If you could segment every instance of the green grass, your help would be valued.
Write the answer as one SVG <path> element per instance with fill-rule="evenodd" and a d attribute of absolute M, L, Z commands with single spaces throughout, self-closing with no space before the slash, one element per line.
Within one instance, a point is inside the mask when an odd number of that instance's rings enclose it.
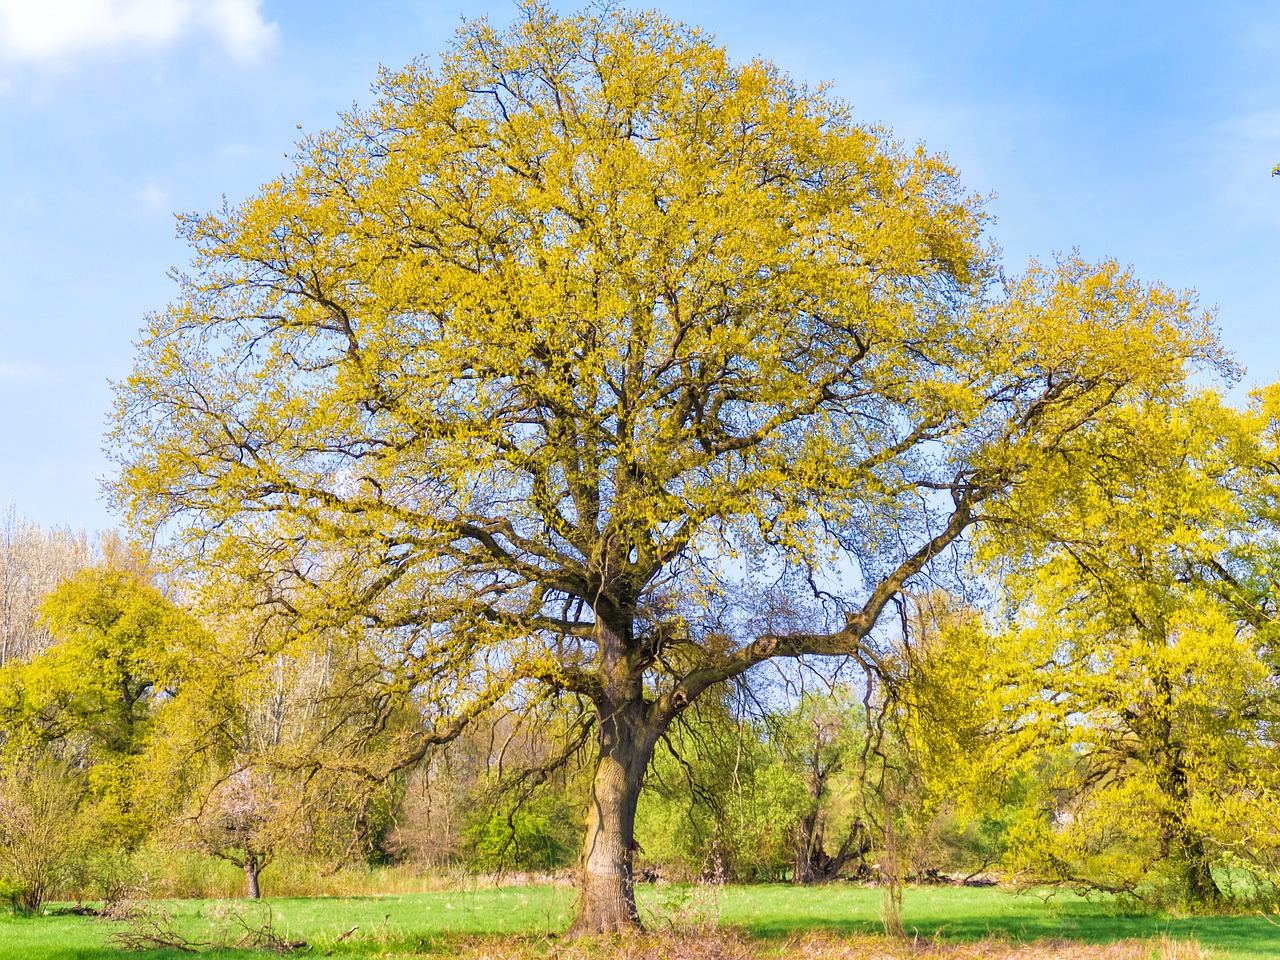
<path fill-rule="evenodd" d="M 477 934 L 538 936 L 563 929 L 569 920 L 574 891 L 564 888 L 534 887 L 457 891 L 379 897 L 270 900 L 277 931 L 292 938 L 306 939 L 340 956 L 367 957 L 429 951 L 434 940 Z M 1161 914 L 1127 915 L 1108 905 L 1061 894 L 1047 902 L 994 889 L 924 888 L 906 890 L 903 920 L 908 932 L 968 941 L 994 935 L 1020 941 L 1057 936 L 1092 943 L 1165 934 L 1178 939 L 1194 938 L 1229 960 L 1280 960 L 1280 928 L 1259 917 L 1178 917 Z M 679 888 L 641 889 L 642 906 L 660 918 L 698 906 L 718 909 L 721 924 L 738 927 L 756 937 L 775 938 L 806 930 L 846 933 L 877 932 L 881 892 L 845 884 L 800 890 L 786 886 L 731 887 L 722 892 L 714 905 Z M 122 955 L 107 943 L 111 926 L 77 916 L 0 917 L 0 960 L 104 960 Z M 187 931 L 196 931 L 210 902 L 183 901 L 172 904 Z M 165 960 L 189 955 L 158 950 L 145 956 Z M 337 946 L 334 939 L 358 924 L 357 934 Z M 221 956 L 254 956 L 245 951 Z"/>
<path fill-rule="evenodd" d="M 974 940 L 993 935 L 1021 941 L 1057 937 L 1091 943 L 1105 943 L 1128 938 L 1142 938 L 1165 934 L 1175 939 L 1194 939 L 1233 960 L 1280 960 L 1280 929 L 1259 916 L 1179 917 L 1162 914 L 1136 914 L 1117 911 L 1112 904 L 1086 901 L 1071 894 L 1057 894 L 1046 903 L 1037 897 L 988 888 L 924 887 L 905 891 L 902 920 L 908 933 L 958 940 Z M 730 888 L 722 897 L 721 923 L 743 927 L 757 937 L 776 937 L 803 928 L 843 933 L 878 932 L 881 891 L 845 885 L 813 889 L 772 886 Z"/>

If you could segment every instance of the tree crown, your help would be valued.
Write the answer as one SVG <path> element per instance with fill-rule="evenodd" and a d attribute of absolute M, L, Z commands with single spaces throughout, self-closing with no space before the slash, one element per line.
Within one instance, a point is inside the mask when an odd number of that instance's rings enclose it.
<path fill-rule="evenodd" d="M 262 606 L 313 626 L 357 627 L 382 670 L 377 681 L 430 702 L 487 703 L 523 679 L 604 702 L 646 695 L 667 719 L 707 687 L 773 655 L 856 654 L 884 604 L 999 497 L 1127 396 L 1179 391 L 1189 363 L 1219 361 L 1211 328 L 1187 294 L 1142 285 L 1117 265 L 1068 259 L 998 288 L 980 199 L 964 194 L 946 158 L 899 146 L 882 128 L 858 124 L 827 91 L 802 88 L 767 62 L 734 63 L 705 36 L 655 14 L 609 9 L 562 18 L 533 3 L 507 33 L 472 21 L 434 69 L 424 61 L 381 76 L 376 103 L 303 142 L 294 170 L 236 208 L 182 220 L 196 257 L 173 305 L 149 321 L 133 375 L 119 389 L 114 438 L 122 470 L 113 492 L 140 531 L 170 531 L 175 551 Z M 835 603 L 728 604 L 726 556 L 769 578 L 796 571 Z M 830 587 L 853 567 L 867 588 Z"/>

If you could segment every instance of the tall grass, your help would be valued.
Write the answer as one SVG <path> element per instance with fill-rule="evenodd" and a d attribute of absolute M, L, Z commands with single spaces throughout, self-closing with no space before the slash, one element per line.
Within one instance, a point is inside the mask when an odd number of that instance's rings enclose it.
<path fill-rule="evenodd" d="M 524 873 L 480 874 L 460 866 L 424 868 L 413 864 L 379 865 L 348 864 L 336 866 L 292 855 L 273 860 L 261 875 L 262 894 L 269 898 L 354 897 L 421 894 L 449 890 L 477 890 L 501 886 L 568 885 L 568 876 Z M 232 899 L 245 897 L 246 879 L 242 870 L 231 863 L 194 851 L 148 847 L 132 855 L 129 869 L 135 884 L 151 896 L 173 899 Z"/>

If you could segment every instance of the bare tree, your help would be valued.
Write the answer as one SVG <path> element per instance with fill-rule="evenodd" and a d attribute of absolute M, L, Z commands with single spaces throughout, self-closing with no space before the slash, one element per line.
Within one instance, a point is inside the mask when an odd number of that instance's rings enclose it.
<path fill-rule="evenodd" d="M 51 639 L 46 631 L 37 624 L 40 600 L 62 581 L 80 569 L 94 563 L 97 553 L 94 542 L 84 530 L 74 531 L 64 527 L 46 530 L 18 513 L 12 502 L 0 514 L 0 668 L 14 660 L 27 661 L 49 648 Z"/>

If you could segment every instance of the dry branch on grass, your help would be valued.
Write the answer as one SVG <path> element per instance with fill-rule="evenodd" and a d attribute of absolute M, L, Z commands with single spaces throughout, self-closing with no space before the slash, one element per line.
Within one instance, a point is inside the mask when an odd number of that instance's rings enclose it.
<path fill-rule="evenodd" d="M 201 931 L 189 933 L 182 930 L 174 912 L 162 903 L 145 899 L 124 899 L 105 905 L 101 915 L 102 920 L 118 925 L 109 942 L 127 951 L 145 951 L 157 949 L 171 949 L 186 953 L 231 949 L 259 949 L 282 953 L 304 949 L 309 945 L 303 940 L 291 940 L 276 932 L 273 913 L 268 906 L 255 917 L 247 915 L 242 909 L 218 903 L 209 914 L 202 913 L 203 924 Z"/>

